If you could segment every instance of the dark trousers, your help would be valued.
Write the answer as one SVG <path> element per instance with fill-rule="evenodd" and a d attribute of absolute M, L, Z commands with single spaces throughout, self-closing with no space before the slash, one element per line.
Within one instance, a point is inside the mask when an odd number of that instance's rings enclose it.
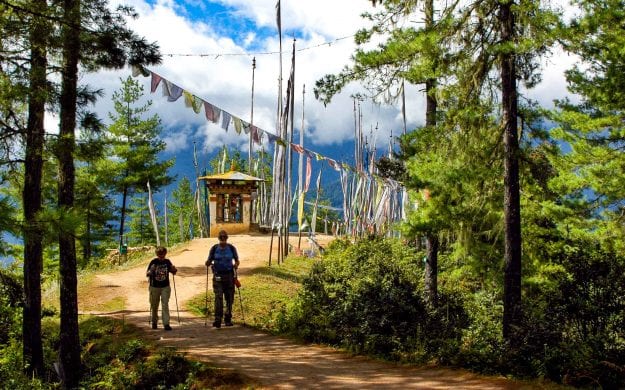
<path fill-rule="evenodd" d="M 232 318 L 232 307 L 235 293 L 234 278 L 234 272 L 223 274 L 213 274 L 213 288 L 215 299 L 214 301 L 215 323 L 221 323 L 223 318 L 226 323 L 230 323 Z M 225 313 L 224 310 L 224 299 L 225 301 Z"/>

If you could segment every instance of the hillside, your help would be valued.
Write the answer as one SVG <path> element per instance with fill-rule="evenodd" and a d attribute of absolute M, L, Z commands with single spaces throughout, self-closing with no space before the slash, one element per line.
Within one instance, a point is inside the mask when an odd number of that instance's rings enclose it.
<path fill-rule="evenodd" d="M 81 312 L 119 317 L 140 327 L 144 332 L 145 337 L 167 346 L 172 346 L 200 360 L 209 362 L 219 367 L 234 369 L 261 384 L 259 388 L 284 389 L 307 388 L 344 389 L 370 389 L 391 388 L 414 389 L 523 389 L 538 388 L 503 378 L 484 377 L 462 370 L 434 367 L 408 367 L 348 354 L 326 346 L 298 344 L 285 338 L 272 336 L 242 325 L 238 305 L 234 309 L 234 328 L 213 329 L 205 319 L 193 316 L 186 308 L 185 303 L 195 295 L 205 294 L 207 275 L 204 263 L 209 247 L 216 243 L 216 239 L 197 239 L 182 247 L 171 251 L 168 256 L 180 271 L 175 278 L 176 293 L 170 300 L 173 331 L 166 333 L 163 329 L 151 330 L 149 323 L 147 282 L 144 276 L 147 263 L 128 270 L 97 275 L 88 286 L 83 286 L 79 293 L 79 305 Z M 245 276 L 251 269 L 267 265 L 271 237 L 259 235 L 234 235 L 228 240 L 237 247 L 241 260 L 240 276 L 243 282 L 242 295 L 245 300 Z M 121 300 L 123 310 L 106 311 L 102 308 L 113 306 Z M 322 236 L 318 239 L 322 245 L 328 243 L 332 237 Z M 179 305 L 180 324 L 177 320 L 176 297 Z M 291 237 L 291 243 L 297 246 L 297 237 Z M 274 240 L 273 263 L 277 253 Z"/>

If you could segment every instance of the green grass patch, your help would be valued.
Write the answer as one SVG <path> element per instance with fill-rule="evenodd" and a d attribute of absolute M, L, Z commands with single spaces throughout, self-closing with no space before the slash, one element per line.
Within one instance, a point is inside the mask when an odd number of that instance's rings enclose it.
<path fill-rule="evenodd" d="M 126 306 L 126 301 L 124 297 L 115 297 L 102 303 L 91 309 L 95 311 L 106 312 L 111 312 L 124 310 Z"/>
<path fill-rule="evenodd" d="M 315 260 L 304 257 L 296 257 L 290 256 L 282 264 L 269 266 L 265 266 L 254 269 L 249 273 L 239 277 L 242 287 L 235 292 L 235 301 L 233 307 L 233 321 L 271 332 L 276 332 L 276 322 L 280 314 L 293 299 L 299 290 L 303 279 L 309 272 Z M 203 316 L 208 316 L 208 321 L 212 323 L 214 296 L 212 290 L 212 286 L 209 281 L 208 292 L 208 299 L 206 299 L 206 293 L 200 294 L 189 301 L 188 308 L 198 315 Z"/>
<path fill-rule="evenodd" d="M 143 332 L 135 326 L 113 318 L 94 316 L 82 316 L 79 323 L 83 372 L 80 388 L 97 389 L 208 389 L 221 388 L 230 389 L 253 388 L 256 384 L 245 376 L 231 370 L 217 368 L 201 362 L 188 359 L 173 347 L 160 347 L 155 343 L 144 338 Z M 58 360 L 59 328 L 59 317 L 48 317 L 42 323 L 42 331 L 44 342 L 45 362 L 53 362 Z M 14 377 L 0 376 L 8 382 L 21 383 L 32 387 L 32 381 L 22 377 L 21 370 L 13 370 Z M 41 388 L 58 388 L 56 375 L 52 367 L 47 367 L 46 382 Z"/>

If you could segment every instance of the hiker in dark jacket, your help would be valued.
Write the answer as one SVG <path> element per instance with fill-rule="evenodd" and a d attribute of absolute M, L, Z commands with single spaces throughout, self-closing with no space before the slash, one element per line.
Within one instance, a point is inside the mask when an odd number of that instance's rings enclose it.
<path fill-rule="evenodd" d="M 235 271 L 239 266 L 239 258 L 236 248 L 231 244 L 227 243 L 228 235 L 225 230 L 221 230 L 218 234 L 219 243 L 212 246 L 209 252 L 208 258 L 205 265 L 211 268 L 213 275 L 214 307 L 215 319 L 212 326 L 220 329 L 223 317 L 226 326 L 232 326 L 232 307 L 234 299 L 235 289 Z M 226 305 L 224 313 L 224 298 Z"/>
<path fill-rule="evenodd" d="M 176 274 L 177 270 L 170 260 L 165 258 L 167 251 L 166 247 L 158 246 L 155 251 L 156 257 L 149 263 L 146 274 L 149 279 L 149 295 L 152 329 L 157 329 L 158 313 L 159 300 L 161 304 L 162 321 L 165 330 L 171 330 L 169 308 L 168 304 L 171 293 L 169 278 L 169 273 Z"/>

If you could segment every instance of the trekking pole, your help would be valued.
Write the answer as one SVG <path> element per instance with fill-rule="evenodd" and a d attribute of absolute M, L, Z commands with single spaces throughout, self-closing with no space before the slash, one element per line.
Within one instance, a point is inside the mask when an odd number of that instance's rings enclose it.
<path fill-rule="evenodd" d="M 148 289 L 148 317 L 147 322 L 148 320 L 148 325 L 152 324 L 151 323 L 152 315 L 151 305 L 150 296 L 150 294 Z"/>
<path fill-rule="evenodd" d="M 177 295 L 175 281 L 175 274 L 172 274 L 172 275 L 174 290 L 176 305 L 178 319 L 178 323 L 180 326 L 180 318 L 178 306 Z"/>
<path fill-rule="evenodd" d="M 243 307 L 241 294 L 240 289 L 240 285 L 241 287 L 240 281 L 238 281 L 238 276 L 235 269 L 235 285 L 237 288 L 237 289 L 239 296 L 241 311 L 242 318 L 243 322 L 243 325 L 245 325 L 245 320 Z"/>
<path fill-rule="evenodd" d="M 150 291 L 150 285 L 151 277 L 148 277 L 148 314 L 148 325 L 150 325 L 152 321 L 152 309 Z"/>
<path fill-rule="evenodd" d="M 208 289 L 209 273 L 209 269 L 207 265 L 206 267 L 206 281 L 205 300 L 205 327 L 207 326 L 208 318 Z"/>

